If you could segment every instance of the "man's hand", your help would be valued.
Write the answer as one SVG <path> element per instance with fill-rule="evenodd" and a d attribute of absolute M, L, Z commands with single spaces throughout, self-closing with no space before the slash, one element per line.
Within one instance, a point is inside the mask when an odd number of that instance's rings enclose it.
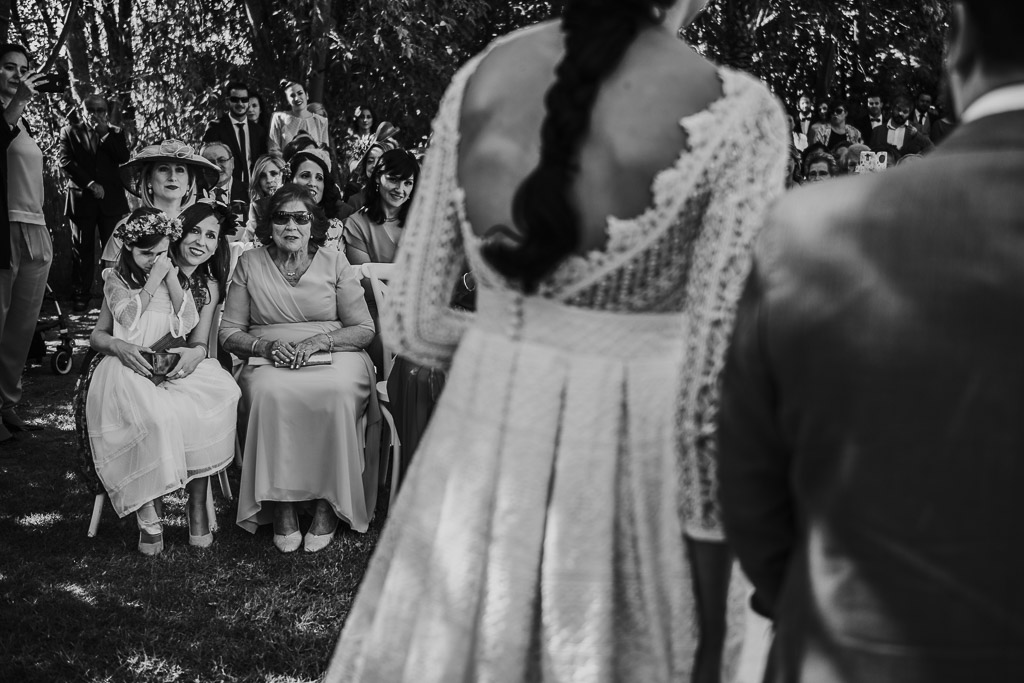
<path fill-rule="evenodd" d="M 102 185 L 94 181 L 89 184 L 88 188 L 96 199 L 101 200 L 105 197 L 105 191 Z"/>

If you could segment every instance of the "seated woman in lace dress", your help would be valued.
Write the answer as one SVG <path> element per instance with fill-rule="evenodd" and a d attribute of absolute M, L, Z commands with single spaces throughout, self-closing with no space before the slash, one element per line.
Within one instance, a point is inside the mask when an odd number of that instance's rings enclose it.
<path fill-rule="evenodd" d="M 248 362 L 239 377 L 247 424 L 237 523 L 252 533 L 262 524 L 274 523 L 274 543 L 281 552 L 295 552 L 304 542 L 306 552 L 320 551 L 330 543 L 341 519 L 357 532 L 366 532 L 374 509 L 377 484 L 378 459 L 363 455 L 377 452 L 363 434 L 363 416 L 372 430 L 379 422 L 372 364 L 363 350 L 373 337 L 373 326 L 356 273 L 339 250 L 324 248 L 328 224 L 323 212 L 305 187 L 287 183 L 271 197 L 266 220 L 257 228 L 257 238 L 266 246 L 243 253 L 235 270 L 220 329 L 222 346 Z M 300 505 L 313 513 L 313 520 L 304 538 L 297 517 Z"/>
<path fill-rule="evenodd" d="M 224 290 L 227 273 L 228 250 L 224 233 L 233 221 L 225 209 L 219 217 L 209 205 L 191 206 L 174 222 L 157 209 L 136 209 L 114 232 L 124 244 L 115 267 L 104 271 L 104 303 L 89 342 L 103 356 L 92 373 L 85 405 L 89 439 L 96 470 L 119 517 L 135 512 L 140 530 L 139 551 L 153 556 L 163 550 L 162 528 L 156 507 L 162 496 L 185 486 L 188 493 L 189 544 L 202 547 L 212 544 L 211 522 L 206 515 L 207 478 L 227 466 L 233 457 L 238 386 L 214 359 L 208 359 L 206 346 L 215 307 Z M 150 381 L 155 371 L 146 354 L 160 347 L 180 356 L 161 384 Z"/>

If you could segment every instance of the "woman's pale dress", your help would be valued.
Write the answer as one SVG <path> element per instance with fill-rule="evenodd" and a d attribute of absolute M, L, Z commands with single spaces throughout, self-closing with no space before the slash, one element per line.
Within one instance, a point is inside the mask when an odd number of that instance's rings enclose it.
<path fill-rule="evenodd" d="M 451 367 L 447 383 L 342 632 L 326 680 L 417 683 L 522 681 L 648 683 L 690 680 L 696 643 L 695 603 L 683 534 L 720 535 L 714 508 L 712 441 L 717 384 L 734 307 L 747 270 L 749 246 L 769 202 L 783 190 L 787 144 L 783 110 L 760 81 L 721 68 L 723 96 L 707 109 L 680 121 L 688 136 L 688 149 L 653 181 L 651 207 L 633 220 L 609 219 L 607 248 L 567 259 L 542 285 L 537 296 L 524 296 L 500 277 L 481 256 L 481 243 L 464 217 L 464 195 L 457 182 L 458 123 L 464 85 L 479 61 L 477 56 L 456 75 L 442 102 L 407 227 L 383 323 L 396 351 L 420 363 Z M 449 298 L 467 257 L 479 284 L 476 315 L 449 309 Z"/>
<path fill-rule="evenodd" d="M 273 521 L 272 508 L 263 506 L 264 502 L 327 500 L 337 516 L 359 532 L 366 532 L 373 513 L 378 481 L 378 457 L 364 458 L 364 449 L 376 455 L 374 447 L 366 449 L 365 428 L 374 422 L 373 366 L 363 351 L 333 352 L 331 365 L 291 369 L 274 367 L 260 359 L 251 359 L 239 376 L 247 425 L 237 519 L 239 525 L 250 531 Z M 267 247 L 244 252 L 235 270 L 221 325 L 221 342 L 240 329 L 264 339 L 297 342 L 313 335 L 352 326 L 373 328 L 356 272 L 338 250 L 320 248 L 296 286 L 292 287 L 275 265 Z"/>
<path fill-rule="evenodd" d="M 279 111 L 272 115 L 268 137 L 268 153 L 281 155 L 288 143 L 300 134 L 304 133 L 311 137 L 318 146 L 326 145 L 329 140 L 328 121 L 325 117 L 309 112 L 307 117 L 297 117 L 289 112 Z"/>
<path fill-rule="evenodd" d="M 122 364 L 116 356 L 106 356 L 96 366 L 86 401 L 87 424 L 96 470 L 119 517 L 127 515 L 149 501 L 179 489 L 194 478 L 208 476 L 226 467 L 233 459 L 239 389 L 230 375 L 213 358 L 202 361 L 193 373 L 183 379 L 169 379 L 157 385 Z M 166 284 L 162 283 L 141 315 L 140 289 L 130 289 L 112 268 L 103 271 L 105 300 L 114 318 L 114 337 L 141 346 L 152 345 L 170 332 L 184 338 L 200 319 L 190 290 L 186 289 L 182 307 L 175 313 Z"/>

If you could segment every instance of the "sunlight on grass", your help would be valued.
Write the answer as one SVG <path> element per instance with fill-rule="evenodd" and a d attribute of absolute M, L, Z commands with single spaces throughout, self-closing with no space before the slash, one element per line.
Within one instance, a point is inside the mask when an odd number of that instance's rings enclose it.
<path fill-rule="evenodd" d="M 34 513 L 23 516 L 15 520 L 18 525 L 31 528 L 46 529 L 51 528 L 64 519 L 63 514 L 53 512 L 47 513 Z"/>
<path fill-rule="evenodd" d="M 124 665 L 137 675 L 144 675 L 148 677 L 159 676 L 161 681 L 174 681 L 180 679 L 185 673 L 181 666 L 173 662 L 169 662 L 162 658 L 152 656 L 142 651 L 142 653 L 130 653 Z"/>
<path fill-rule="evenodd" d="M 82 601 L 91 606 L 97 606 L 97 601 L 95 597 L 83 587 L 72 583 L 65 583 L 56 586 L 56 588 L 70 594 Z"/>

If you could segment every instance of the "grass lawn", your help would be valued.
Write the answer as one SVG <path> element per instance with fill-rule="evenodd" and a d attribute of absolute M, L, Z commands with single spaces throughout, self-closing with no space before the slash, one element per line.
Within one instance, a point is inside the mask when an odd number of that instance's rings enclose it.
<path fill-rule="evenodd" d="M 0 681 L 314 681 L 322 674 L 380 530 L 383 511 L 379 510 L 368 534 L 340 531 L 333 544 L 321 553 L 281 555 L 273 546 L 269 527 L 252 536 L 234 524 L 235 505 L 221 497 L 219 487 L 213 482 L 220 528 L 212 548 L 200 550 L 188 547 L 183 493 L 165 499 L 165 553 L 153 559 L 136 551 L 138 532 L 133 516 L 120 521 L 107 504 L 96 539 L 86 537 L 93 495 L 74 473 L 75 436 L 71 400 L 85 338 L 94 318 L 77 315 L 73 317 L 79 346 L 72 374 L 63 377 L 50 373 L 49 363 L 26 372 L 22 417 L 46 425 L 45 431 L 18 435 L 16 443 L 0 445 Z M 238 470 L 228 471 L 237 495 Z"/>

